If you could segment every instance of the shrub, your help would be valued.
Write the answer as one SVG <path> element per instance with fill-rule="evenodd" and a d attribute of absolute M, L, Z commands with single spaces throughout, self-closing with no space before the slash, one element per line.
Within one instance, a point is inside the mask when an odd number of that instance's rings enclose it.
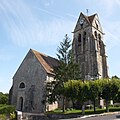
<path fill-rule="evenodd" d="M 120 103 L 114 103 L 114 107 L 120 107 Z"/>
<path fill-rule="evenodd" d="M 15 111 L 15 107 L 11 105 L 0 105 L 0 114 L 5 114 L 9 115 L 9 114 L 14 112 Z"/>
<path fill-rule="evenodd" d="M 86 105 L 85 108 L 86 109 L 92 109 L 93 107 L 93 105 L 91 103 L 90 105 Z"/>
<path fill-rule="evenodd" d="M 6 120 L 7 119 L 5 114 L 1 114 L 0 116 L 0 120 Z"/>

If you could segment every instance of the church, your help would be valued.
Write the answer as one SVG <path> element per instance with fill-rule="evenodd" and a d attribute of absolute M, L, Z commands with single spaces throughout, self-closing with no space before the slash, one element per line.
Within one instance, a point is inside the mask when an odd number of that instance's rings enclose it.
<path fill-rule="evenodd" d="M 45 111 L 49 111 L 58 108 L 58 103 L 56 102 L 52 104 L 45 103 L 46 97 L 46 83 L 54 80 L 55 75 L 53 71 L 53 68 L 59 65 L 58 60 L 54 58 L 47 55 L 41 53 L 32 49 L 30 49 L 26 56 L 13 77 L 13 82 L 12 86 L 10 90 L 10 104 L 15 105 L 17 110 L 20 111 L 36 113 L 41 113 Z M 97 14 L 91 15 L 92 16 L 87 16 L 82 13 L 80 13 L 80 15 L 76 24 L 75 28 L 73 32 L 73 39 L 72 46 L 74 57 L 75 64 L 76 63 L 78 63 L 80 67 L 80 71 L 82 80 L 92 80 L 102 78 L 107 78 L 108 76 L 107 57 L 105 52 L 104 35 L 99 19 Z"/>

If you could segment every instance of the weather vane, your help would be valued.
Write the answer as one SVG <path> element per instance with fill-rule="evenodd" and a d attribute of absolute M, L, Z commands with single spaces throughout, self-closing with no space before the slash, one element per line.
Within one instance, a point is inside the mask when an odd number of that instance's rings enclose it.
<path fill-rule="evenodd" d="M 86 9 L 87 16 L 88 16 L 89 10 L 90 9 Z"/>

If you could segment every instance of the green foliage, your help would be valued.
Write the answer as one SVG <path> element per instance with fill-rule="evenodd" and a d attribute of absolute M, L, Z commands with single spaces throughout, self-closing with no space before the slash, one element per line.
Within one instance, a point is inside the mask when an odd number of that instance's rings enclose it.
<path fill-rule="evenodd" d="M 10 120 L 15 120 L 16 117 L 15 112 L 11 112 L 13 113 L 10 113 Z"/>
<path fill-rule="evenodd" d="M 70 109 L 65 111 L 65 113 L 62 113 L 62 110 L 60 109 L 56 109 L 56 110 L 48 112 L 46 113 L 48 114 L 80 114 L 78 115 L 82 114 L 82 111 L 81 110 L 71 109 L 73 110 Z M 89 110 L 85 110 L 86 115 L 94 114 L 98 114 L 104 113 L 107 111 L 104 109 L 98 109 L 97 107 L 96 113 L 94 113 L 94 110 L 93 109 Z M 120 107 L 110 107 L 109 111 L 111 112 L 120 111 Z"/>
<path fill-rule="evenodd" d="M 70 53 L 71 41 L 67 35 L 66 33 L 64 40 L 63 38 L 63 42 L 60 42 L 60 47 L 59 45 L 57 50 L 58 52 L 57 56 L 59 60 L 66 64 L 68 64 L 68 63 L 70 59 Z"/>
<path fill-rule="evenodd" d="M 104 99 L 111 100 L 115 98 L 115 97 L 118 92 L 119 88 L 118 83 L 118 81 L 113 79 L 109 80 L 110 79 L 104 79 L 104 83 L 102 87 L 103 87 L 102 90 L 103 88 L 102 93 L 102 98 Z"/>
<path fill-rule="evenodd" d="M 5 114 L 0 114 L 0 120 L 6 120 L 7 118 Z"/>
<path fill-rule="evenodd" d="M 99 96 L 100 96 L 104 99 L 106 100 L 106 110 L 108 110 L 108 104 L 109 100 L 113 100 L 118 99 L 120 98 L 119 96 L 120 92 L 119 93 L 120 89 L 120 80 L 116 79 L 98 79 L 100 80 L 90 81 L 86 81 L 82 82 L 81 80 L 69 80 L 69 81 L 64 83 L 63 92 L 64 90 L 64 96 L 66 96 L 66 97 L 71 99 L 72 100 L 77 100 L 81 102 L 83 104 L 85 101 L 90 100 L 94 102 L 94 112 L 95 110 L 95 102 L 98 97 Z"/>
<path fill-rule="evenodd" d="M 70 80 L 73 79 L 77 78 L 78 79 L 80 74 L 78 73 L 79 69 L 78 65 L 73 62 L 73 56 L 71 48 L 71 41 L 68 37 L 66 33 L 64 40 L 63 38 L 63 42 L 60 42 L 60 46 L 58 47 L 57 52 L 58 52 L 57 55 L 59 62 L 59 66 L 55 67 L 54 70 L 56 82 L 52 83 L 52 81 L 50 85 L 50 83 L 47 83 L 48 98 L 46 99 L 50 102 L 53 102 L 57 100 L 58 99 L 60 99 L 60 96 L 63 100 L 63 103 L 65 98 L 65 97 L 69 96 L 66 94 L 69 94 L 64 87 L 67 87 L 63 84 L 66 82 L 70 79 Z"/>
<path fill-rule="evenodd" d="M 90 86 L 89 92 L 89 96 L 88 96 L 90 100 L 94 101 L 98 96 L 100 92 L 100 91 L 99 87 L 100 89 L 98 82 L 96 81 L 89 81 L 89 88 Z"/>
<path fill-rule="evenodd" d="M 55 79 L 57 80 L 61 82 L 61 83 L 66 82 L 69 80 L 74 79 L 78 79 L 80 78 L 79 67 L 78 65 L 74 63 L 72 50 L 71 47 L 71 41 L 67 35 L 66 33 L 64 40 L 63 38 L 63 42 L 60 42 L 60 45 L 57 50 L 58 52 L 57 54 L 59 62 L 59 66 L 55 68 L 54 67 Z"/>
<path fill-rule="evenodd" d="M 5 93 L 7 94 L 5 94 L 1 92 L 0 93 L 0 104 L 8 104 L 9 94 Z"/>
<path fill-rule="evenodd" d="M 119 77 L 115 75 L 115 76 L 110 77 L 113 79 L 119 79 Z"/>
<path fill-rule="evenodd" d="M 0 104 L 0 114 L 9 114 L 15 111 L 15 107 L 11 105 L 8 105 Z"/>

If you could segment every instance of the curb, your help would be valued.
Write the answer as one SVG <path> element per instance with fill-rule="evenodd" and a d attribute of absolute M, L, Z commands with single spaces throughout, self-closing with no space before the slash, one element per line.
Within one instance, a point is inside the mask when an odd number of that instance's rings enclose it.
<path fill-rule="evenodd" d="M 120 114 L 120 112 L 111 112 L 107 113 L 97 114 L 90 115 L 86 115 L 78 118 L 74 118 L 73 120 L 82 119 L 86 118 L 95 117 L 103 116 L 116 114 Z"/>
<path fill-rule="evenodd" d="M 119 112 L 112 112 L 99 114 L 87 115 L 75 118 L 63 119 L 58 119 L 61 120 L 78 120 L 92 117 L 96 117 L 103 116 L 116 114 L 120 114 L 120 110 Z"/>

